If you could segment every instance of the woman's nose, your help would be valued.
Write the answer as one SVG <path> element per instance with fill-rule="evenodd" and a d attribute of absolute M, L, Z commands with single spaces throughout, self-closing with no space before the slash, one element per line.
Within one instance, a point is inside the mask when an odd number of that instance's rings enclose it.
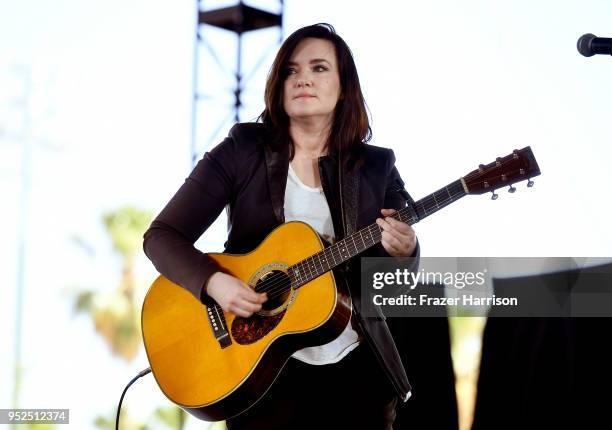
<path fill-rule="evenodd" d="M 300 87 L 309 87 L 312 85 L 310 80 L 305 78 L 298 78 L 297 82 L 297 86 Z"/>
<path fill-rule="evenodd" d="M 296 82 L 297 87 L 308 87 L 312 85 L 312 79 L 308 71 L 303 70 L 298 72 L 295 76 Z"/>

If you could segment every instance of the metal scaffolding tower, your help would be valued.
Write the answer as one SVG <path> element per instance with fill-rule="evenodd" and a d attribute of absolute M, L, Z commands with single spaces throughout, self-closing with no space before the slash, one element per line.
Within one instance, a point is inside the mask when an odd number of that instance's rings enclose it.
<path fill-rule="evenodd" d="M 273 12 L 260 9 L 244 4 L 241 0 L 237 5 L 206 11 L 202 0 L 197 0 L 196 40 L 194 54 L 191 155 L 192 164 L 195 164 L 204 149 L 220 138 L 219 134 L 224 132 L 229 128 L 230 122 L 239 122 L 247 104 L 242 101 L 249 89 L 247 85 L 257 73 L 261 71 L 261 66 L 267 61 L 271 63 L 271 53 L 275 52 L 283 37 L 282 30 L 283 0 L 278 0 L 278 10 Z M 236 61 L 230 68 L 226 64 L 229 51 L 235 49 Z M 263 101 L 263 84 L 257 88 L 259 100 Z M 232 77 L 235 82 L 228 83 L 228 77 Z M 248 66 L 248 74 L 244 71 Z"/>

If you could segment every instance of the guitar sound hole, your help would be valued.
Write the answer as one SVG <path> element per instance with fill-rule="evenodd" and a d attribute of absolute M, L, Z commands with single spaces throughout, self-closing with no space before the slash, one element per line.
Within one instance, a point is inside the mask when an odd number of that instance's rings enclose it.
<path fill-rule="evenodd" d="M 280 307 L 289 299 L 291 292 L 290 284 L 291 284 L 289 276 L 285 273 L 278 270 L 274 270 L 262 277 L 255 286 L 255 291 L 259 293 L 262 292 L 267 292 L 268 300 L 262 304 L 262 310 L 263 312 L 275 310 Z"/>

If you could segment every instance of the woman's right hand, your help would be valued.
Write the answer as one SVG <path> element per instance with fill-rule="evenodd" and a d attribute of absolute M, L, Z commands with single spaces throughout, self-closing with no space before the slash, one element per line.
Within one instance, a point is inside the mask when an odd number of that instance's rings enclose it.
<path fill-rule="evenodd" d="M 215 272 L 209 279 L 206 292 L 211 297 L 220 305 L 225 312 L 229 312 L 241 317 L 249 317 L 255 312 L 261 310 L 261 304 L 267 300 L 267 293 L 256 293 L 252 288 L 242 281 L 235 277 L 222 272 Z"/>

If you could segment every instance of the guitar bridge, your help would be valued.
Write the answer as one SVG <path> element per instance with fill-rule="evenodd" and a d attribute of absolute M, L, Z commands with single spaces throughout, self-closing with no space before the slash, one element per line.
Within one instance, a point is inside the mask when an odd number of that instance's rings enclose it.
<path fill-rule="evenodd" d="M 227 347 L 231 345 L 232 341 L 228 331 L 224 315 L 217 303 L 213 306 L 206 306 L 206 310 L 208 319 L 214 335 L 219 344 L 222 349 Z"/>

